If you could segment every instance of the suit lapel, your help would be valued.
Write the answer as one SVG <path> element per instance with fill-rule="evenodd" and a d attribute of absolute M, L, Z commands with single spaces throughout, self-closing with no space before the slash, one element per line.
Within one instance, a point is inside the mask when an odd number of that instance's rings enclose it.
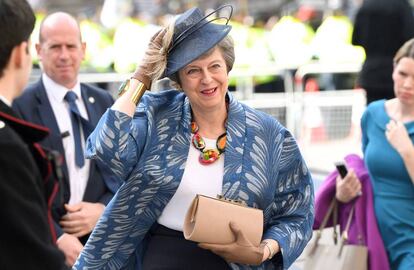
<path fill-rule="evenodd" d="M 51 130 L 51 135 L 45 140 L 49 140 L 49 143 L 63 153 L 63 145 L 60 139 L 56 139 L 61 136 L 61 131 L 60 131 L 54 114 L 50 103 L 47 96 L 46 91 L 43 84 L 40 79 L 38 87 L 39 91 L 36 92 L 37 108 L 39 114 L 39 118 L 44 126 L 46 126 Z"/>
<path fill-rule="evenodd" d="M 88 118 L 91 126 L 94 127 L 98 122 L 101 116 L 101 115 L 97 110 L 97 102 L 96 97 L 93 96 L 89 88 L 81 83 L 81 92 L 82 98 L 86 108 L 88 114 Z"/>
<path fill-rule="evenodd" d="M 88 121 L 82 121 L 83 129 L 85 134 L 85 140 L 86 140 L 98 122 L 100 117 L 101 116 L 97 110 L 96 105 L 96 98 L 92 96 L 90 92 L 91 92 L 87 86 L 83 84 L 81 84 L 81 94 L 83 102 L 85 105 L 86 110 L 88 115 Z M 94 175 L 96 167 L 96 163 L 95 162 L 92 158 L 90 161 L 90 168 L 89 179 Z M 84 198 L 87 197 L 88 191 L 91 187 L 89 185 L 89 180 L 86 188 Z"/>

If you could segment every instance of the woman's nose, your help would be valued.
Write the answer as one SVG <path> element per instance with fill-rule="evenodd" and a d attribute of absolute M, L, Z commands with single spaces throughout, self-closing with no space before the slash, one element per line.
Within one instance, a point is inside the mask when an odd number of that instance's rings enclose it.
<path fill-rule="evenodd" d="M 204 71 L 202 75 L 202 83 L 207 84 L 211 82 L 212 78 L 211 74 L 207 71 Z"/>

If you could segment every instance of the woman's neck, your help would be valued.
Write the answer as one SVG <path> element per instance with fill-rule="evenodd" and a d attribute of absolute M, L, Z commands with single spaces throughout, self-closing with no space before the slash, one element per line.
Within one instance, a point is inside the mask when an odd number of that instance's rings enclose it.
<path fill-rule="evenodd" d="M 193 108 L 193 119 L 197 124 L 199 128 L 199 134 L 203 137 L 209 138 L 211 139 L 215 139 L 226 131 L 225 127 L 227 116 L 227 109 L 225 103 L 222 108 L 212 111 L 208 112 L 204 112 L 197 110 Z"/>

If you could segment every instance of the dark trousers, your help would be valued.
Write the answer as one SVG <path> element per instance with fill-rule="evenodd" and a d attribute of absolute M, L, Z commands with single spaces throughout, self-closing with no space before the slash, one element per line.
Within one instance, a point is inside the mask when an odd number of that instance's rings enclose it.
<path fill-rule="evenodd" d="M 187 269 L 195 269 L 200 270 L 204 269 L 225 270 L 231 269 L 224 259 L 208 250 L 202 249 L 197 246 L 197 243 L 189 241 L 185 239 L 182 232 L 173 230 L 158 224 L 151 229 L 151 235 L 143 261 L 143 270 L 163 270 L 168 269 L 172 270 Z"/>

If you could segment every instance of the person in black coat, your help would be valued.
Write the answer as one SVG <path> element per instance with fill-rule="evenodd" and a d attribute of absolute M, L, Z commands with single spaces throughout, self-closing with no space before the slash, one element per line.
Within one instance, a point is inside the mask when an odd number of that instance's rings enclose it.
<path fill-rule="evenodd" d="M 45 197 L 53 199 L 58 189 L 57 183 L 52 182 L 52 193 L 47 193 L 43 168 L 49 167 L 47 161 L 41 157 L 46 153 L 35 143 L 48 135 L 47 129 L 19 119 L 11 107 L 11 103 L 22 91 L 27 82 L 31 69 L 31 56 L 29 50 L 29 38 L 34 26 L 35 20 L 34 14 L 26 0 L 0 0 L 0 63 L 0 206 L 0 226 L 2 230 L 0 236 L 0 269 L 48 269 L 53 270 L 66 269 L 64 257 L 55 244 L 56 236 Z"/>
<path fill-rule="evenodd" d="M 405 42 L 414 36 L 414 18 L 412 8 L 406 0 L 364 0 L 356 15 L 354 25 L 354 30 L 352 38 L 352 44 L 364 47 L 366 54 L 366 58 L 359 76 L 358 82 L 359 86 L 365 89 L 367 94 L 367 104 L 374 100 L 383 99 L 389 99 L 394 97 L 393 86 L 393 82 L 391 76 L 393 69 L 393 58 L 396 52 Z"/>

